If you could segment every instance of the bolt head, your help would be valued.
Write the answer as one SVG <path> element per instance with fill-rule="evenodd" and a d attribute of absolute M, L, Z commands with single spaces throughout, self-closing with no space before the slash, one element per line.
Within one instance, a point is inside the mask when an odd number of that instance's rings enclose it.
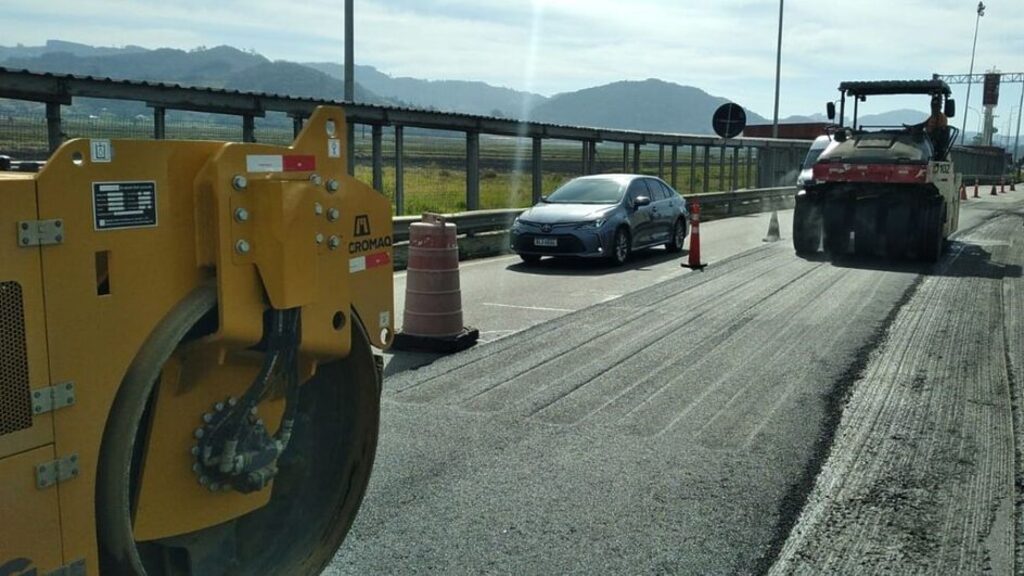
<path fill-rule="evenodd" d="M 250 253 L 251 247 L 248 241 L 244 239 L 239 239 L 235 245 L 236 252 L 240 254 L 245 254 Z"/>
<path fill-rule="evenodd" d="M 324 239 L 324 235 L 321 233 L 317 233 L 315 237 L 316 244 L 320 245 L 321 244 L 323 243 Z"/>
<path fill-rule="evenodd" d="M 236 405 L 237 403 L 237 399 L 233 397 L 229 397 L 228 400 L 228 405 L 232 407 Z"/>
<path fill-rule="evenodd" d="M 249 220 L 249 212 L 244 208 L 237 208 L 234 213 L 234 217 L 237 222 L 245 222 Z"/>
<path fill-rule="evenodd" d="M 210 480 L 207 476 L 200 476 L 199 480 L 199 484 L 203 486 L 207 486 L 209 484 Z"/>
<path fill-rule="evenodd" d="M 315 186 L 319 186 L 322 185 L 323 181 L 321 176 L 315 173 L 310 175 L 310 182 L 314 184 Z"/>
<path fill-rule="evenodd" d="M 331 208 L 328 212 L 328 220 L 332 222 L 337 221 L 340 217 L 340 211 L 336 208 Z"/>
<path fill-rule="evenodd" d="M 337 249 L 340 245 L 340 239 L 337 235 L 333 235 L 328 239 L 328 244 L 331 250 Z"/>
<path fill-rule="evenodd" d="M 327 182 L 327 190 L 332 193 L 337 192 L 340 188 L 340 184 L 337 180 L 333 179 L 329 179 Z"/>
<path fill-rule="evenodd" d="M 198 456 L 200 452 L 199 447 L 197 446 L 193 446 L 190 451 L 190 453 L 194 456 Z M 195 470 L 200 466 L 197 462 L 193 467 L 194 471 Z"/>
<path fill-rule="evenodd" d="M 315 214 L 319 216 L 323 214 L 324 210 L 323 206 L 318 202 L 314 204 L 314 210 Z"/>
<path fill-rule="evenodd" d="M 232 185 L 235 190 L 241 191 L 246 189 L 248 183 L 246 177 L 241 175 L 235 175 L 232 180 Z"/>
<path fill-rule="evenodd" d="M 21 225 L 21 229 L 26 230 L 30 229 L 29 228 L 29 224 L 26 222 L 22 222 Z"/>
<path fill-rule="evenodd" d="M 222 412 L 225 406 L 223 402 L 217 402 L 214 407 L 217 412 Z"/>
<path fill-rule="evenodd" d="M 203 437 L 205 433 L 203 429 L 201 428 L 197 428 L 194 433 L 195 438 L 199 439 L 203 438 Z"/>
<path fill-rule="evenodd" d="M 213 419 L 213 415 L 210 413 L 204 413 L 202 417 L 203 421 L 206 423 L 210 423 Z"/>

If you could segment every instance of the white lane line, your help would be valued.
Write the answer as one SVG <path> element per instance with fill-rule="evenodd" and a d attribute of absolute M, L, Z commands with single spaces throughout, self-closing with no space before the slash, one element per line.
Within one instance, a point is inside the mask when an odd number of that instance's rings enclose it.
<path fill-rule="evenodd" d="M 498 303 L 483 303 L 484 306 L 488 306 L 510 308 L 534 310 L 539 311 L 562 312 L 566 313 L 576 311 L 573 309 L 556 308 L 544 307 L 526 306 L 502 304 Z"/>

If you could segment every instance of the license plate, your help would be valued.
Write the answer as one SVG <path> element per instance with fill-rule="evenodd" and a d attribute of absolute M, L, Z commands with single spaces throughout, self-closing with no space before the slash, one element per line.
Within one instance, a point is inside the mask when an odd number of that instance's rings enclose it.
<path fill-rule="evenodd" d="M 557 247 L 558 243 L 556 238 L 552 238 L 536 237 L 534 240 L 534 245 L 537 246 L 553 247 Z"/>

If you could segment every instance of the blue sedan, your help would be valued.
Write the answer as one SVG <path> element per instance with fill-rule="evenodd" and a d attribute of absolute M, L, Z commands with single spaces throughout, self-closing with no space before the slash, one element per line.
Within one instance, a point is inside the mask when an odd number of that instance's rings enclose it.
<path fill-rule="evenodd" d="M 623 265 L 633 251 L 663 244 L 671 252 L 681 252 L 688 229 L 689 216 L 684 198 L 659 178 L 628 174 L 605 174 L 576 178 L 566 183 L 536 205 L 523 212 L 513 223 L 511 234 L 511 248 L 527 263 L 537 262 L 543 256 L 568 256 L 592 258 L 605 258 L 615 265 Z"/>

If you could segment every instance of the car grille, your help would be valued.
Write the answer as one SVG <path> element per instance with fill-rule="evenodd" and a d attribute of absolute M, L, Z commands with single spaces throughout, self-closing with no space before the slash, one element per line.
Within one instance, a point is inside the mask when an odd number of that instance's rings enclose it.
<path fill-rule="evenodd" d="M 579 253 L 584 251 L 584 246 L 580 239 L 572 235 L 550 235 L 520 234 L 516 241 L 515 249 L 519 251 L 538 253 Z M 553 238 L 557 240 L 558 246 L 538 246 L 534 245 L 534 238 L 538 237 Z"/>

